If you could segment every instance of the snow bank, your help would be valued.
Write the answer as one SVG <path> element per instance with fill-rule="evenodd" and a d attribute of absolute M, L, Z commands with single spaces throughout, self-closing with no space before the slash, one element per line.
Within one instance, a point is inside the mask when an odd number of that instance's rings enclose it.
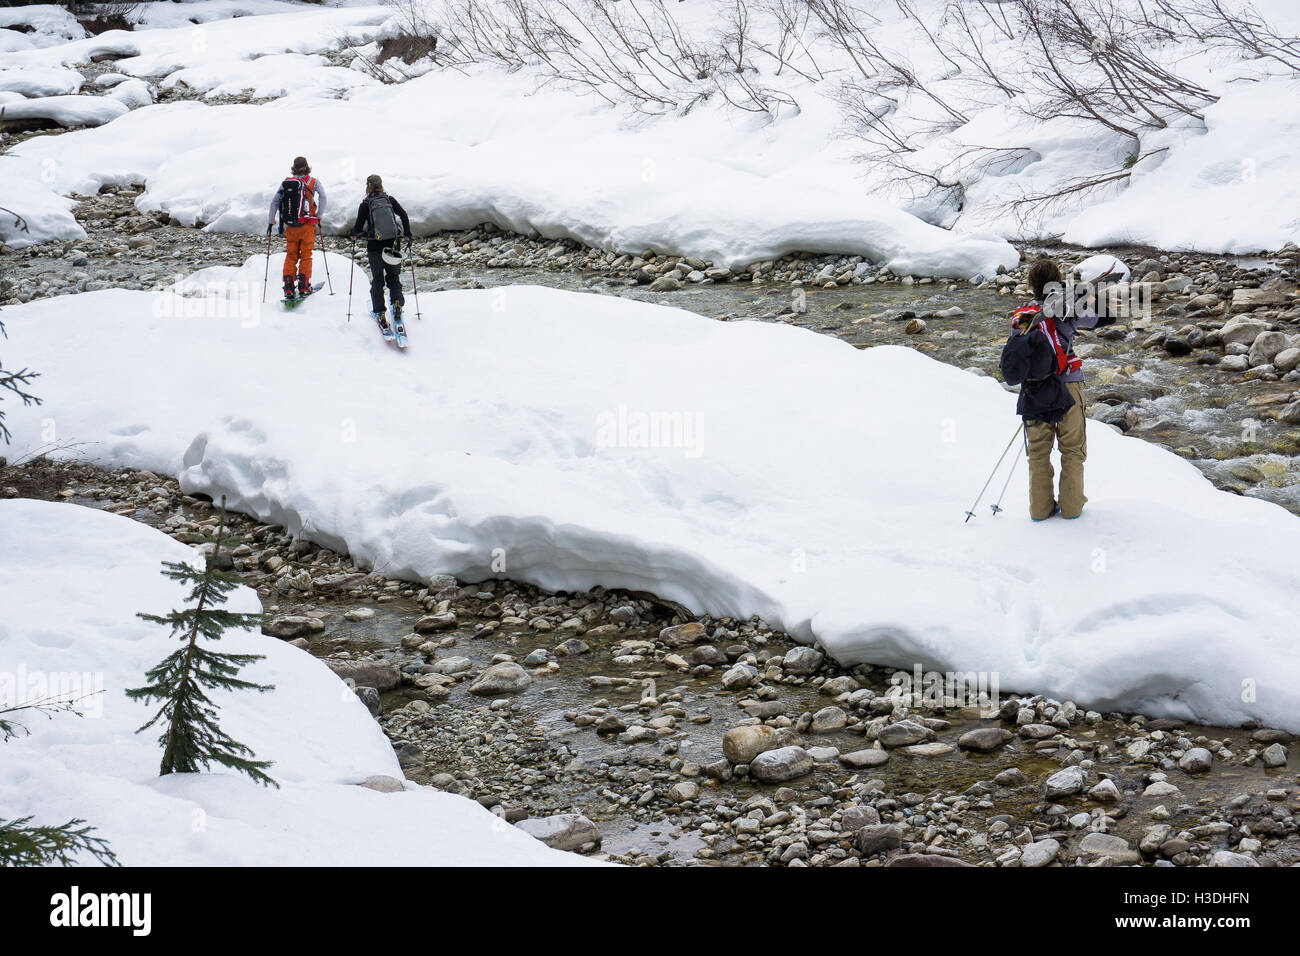
<path fill-rule="evenodd" d="M 1300 142 L 1300 113 L 1288 105 L 1300 94 L 1300 79 L 1272 77 L 1260 81 L 1227 87 L 1221 100 L 1206 110 L 1205 129 L 1175 133 L 1168 158 L 1151 171 L 1135 170 L 1130 187 L 1118 197 L 1086 208 L 1070 222 L 1064 234 L 1065 241 L 1091 246 L 1142 242 L 1162 249 L 1213 250 L 1244 255 L 1278 248 L 1300 238 L 1300 178 L 1295 175 L 1295 155 Z"/>
<path fill-rule="evenodd" d="M 13 40 L 5 63 L 19 84 L 32 69 L 51 72 L 39 95 L 70 92 L 70 65 L 113 54 L 121 72 L 218 96 L 243 93 L 290 100 L 193 117 L 199 126 L 176 128 L 166 105 L 144 108 L 139 124 L 62 145 L 86 158 L 115 153 L 120 162 L 76 162 L 54 183 L 18 166 L 34 191 L 67 190 L 67 183 L 117 181 L 127 168 L 148 180 L 147 206 L 213 224 L 212 229 L 260 231 L 260 217 L 289 157 L 307 153 L 337 198 L 329 225 L 338 229 L 367 172 L 382 172 L 426 230 L 492 221 L 506 228 L 577 238 L 607 250 L 680 252 L 741 266 L 793 250 L 862 254 L 902 271 L 950 276 L 985 274 L 1016 261 L 1009 246 L 992 236 L 1056 236 L 1083 244 L 1129 242 L 1216 252 L 1257 251 L 1300 239 L 1300 184 L 1290 170 L 1300 137 L 1293 107 L 1298 81 L 1265 60 L 1192 42 L 1181 29 L 1151 55 L 1219 98 L 1200 121 L 1173 116 L 1167 129 L 1143 129 L 1139 139 L 1079 119 L 1036 119 L 1047 107 L 1031 44 L 988 5 L 966 5 L 967 24 L 942 0 L 885 6 L 845 0 L 849 17 L 869 24 L 874 54 L 865 77 L 813 17 L 782 38 L 770 9 L 751 3 L 746 84 L 775 91 L 780 105 L 752 112 L 728 105 L 716 90 L 705 102 L 690 99 L 711 84 L 684 76 L 663 103 L 613 104 L 529 66 L 510 73 L 495 67 L 437 68 L 426 58 L 402 70 L 422 76 L 399 86 L 379 85 L 361 70 L 336 67 L 320 54 L 338 49 L 346 36 L 371 55 L 402 20 L 387 6 L 306 7 L 276 0 L 146 4 L 141 28 L 81 38 L 79 25 L 60 41 L 52 19 L 39 46 Z M 709 45 L 727 21 L 729 3 L 693 0 L 666 6 L 689 42 Z M 1283 33 L 1297 29 L 1294 4 L 1270 0 L 1257 4 Z M 845 101 L 882 111 L 888 132 L 845 116 Z M 874 165 L 862 162 L 874 136 L 894 144 Z M 980 76 L 980 59 L 995 66 L 1013 96 Z M 22 143 L 14 153 L 38 158 L 54 146 Z M 159 139 L 183 162 L 155 161 Z M 1093 177 L 1110 185 L 1074 192 L 1072 186 Z M 780 69 L 765 51 L 780 47 L 788 59 Z M 424 11 L 437 23 L 441 3 L 429 0 Z M 961 232 L 924 227 L 909 214 Z M 841 85 L 856 79 L 879 94 Z M 1113 180 L 1138 158 L 1130 179 Z"/>
<path fill-rule="evenodd" d="M 48 121 L 66 128 L 93 127 L 105 124 L 127 113 L 129 109 L 127 103 L 110 95 L 102 96 L 71 95 L 38 97 L 19 102 L 6 103 L 0 108 L 0 122 Z"/>
<path fill-rule="evenodd" d="M 347 99 L 318 99 L 305 94 L 259 106 L 227 106 L 178 116 L 177 109 L 195 104 L 168 104 L 136 111 L 99 135 L 20 144 L 12 152 L 31 165 L 58 157 L 55 191 L 94 191 L 100 182 L 144 177 L 149 187 L 139 203 L 144 210 L 164 209 L 183 222 L 203 221 L 215 230 L 261 232 L 272 193 L 295 155 L 306 154 L 332 197 L 325 228 L 340 233 L 350 227 L 368 173 L 377 171 L 411 214 L 418 233 L 490 222 L 515 232 L 574 238 L 607 251 L 683 253 L 738 266 L 796 251 L 859 253 L 898 272 L 967 278 L 1017 264 L 1019 256 L 1005 241 L 946 232 L 865 193 L 828 154 L 806 148 L 821 127 L 811 110 L 767 131 L 751 117 L 715 116 L 663 121 L 633 131 L 597 99 L 535 89 L 530 78 L 479 71 L 428 75 L 397 87 L 375 85 L 355 90 Z"/>
<path fill-rule="evenodd" d="M 73 216 L 76 201 L 51 191 L 34 189 L 26 178 L 6 175 L 13 164 L 9 156 L 0 156 L 0 207 L 6 207 L 0 210 L 0 241 L 18 248 L 53 239 L 73 239 L 83 237 L 85 233 Z M 15 214 L 21 214 L 21 224 Z"/>
<path fill-rule="evenodd" d="M 355 785 L 374 774 L 402 777 L 390 745 L 361 702 L 325 665 L 289 644 L 245 631 L 223 638 L 223 650 L 267 655 L 242 673 L 250 679 L 277 685 L 273 693 L 216 694 L 223 729 L 275 764 L 270 772 L 282 789 L 267 789 L 233 773 L 156 776 L 160 756 L 155 730 L 134 734 L 153 709 L 124 697 L 124 689 L 142 685 L 144 672 L 175 647 L 165 628 L 136 619 L 136 611 L 163 613 L 184 603 L 184 590 L 159 576 L 160 561 L 195 561 L 194 551 L 143 525 L 107 513 L 67 504 L 14 500 L 0 504 L 0 602 L 6 610 L 0 622 L 0 698 L 40 696 L 39 685 L 80 693 L 103 689 L 83 704 L 84 718 L 65 713 L 22 720 L 31 734 L 0 745 L 0 802 L 7 816 L 35 815 L 36 821 L 54 823 L 81 816 L 98 829 L 126 865 L 559 865 L 583 863 L 582 857 L 551 850 L 466 798 L 424 789 L 385 794 Z M 241 588 L 227 605 L 234 611 L 260 611 L 255 593 Z"/>
<path fill-rule="evenodd" d="M 14 49 L 40 48 L 86 37 L 85 30 L 66 7 L 55 4 L 37 4 L 35 5 L 0 8 L 0 34 L 10 38 L 18 37 L 27 42 Z"/>
<path fill-rule="evenodd" d="M 73 94 L 80 90 L 83 83 L 83 76 L 76 70 L 60 67 L 30 67 L 21 69 L 0 69 L 0 90 L 19 93 L 27 97 L 37 97 Z"/>
<path fill-rule="evenodd" d="M 615 586 L 650 590 L 706 613 L 765 617 L 804 640 L 819 640 L 842 661 L 997 672 L 1004 690 L 1051 692 L 1099 709 L 1121 708 L 1229 723 L 1252 718 L 1300 731 L 1300 666 L 1292 605 L 1300 583 L 1300 520 L 1272 504 L 1217 492 L 1192 465 L 1157 447 L 1093 425 L 1088 470 L 1089 505 L 1081 521 L 1029 522 L 1023 462 L 1010 485 L 1005 515 L 961 519 L 1015 427 L 1014 398 L 998 385 L 902 348 L 857 349 L 836 340 L 778 324 L 712 321 L 683 311 L 604 296 L 522 287 L 425 294 L 422 320 L 409 319 L 411 350 L 400 356 L 381 342 L 358 295 L 351 324 L 344 319 L 348 261 L 330 260 L 337 295 L 320 294 L 291 314 L 260 306 L 263 262 L 207 270 L 180 293 L 104 291 L 6 309 L 10 353 L 42 372 L 40 410 L 12 409 L 17 452 L 42 440 L 41 420 L 56 422 L 59 439 L 92 442 L 83 452 L 104 462 L 166 470 L 191 491 L 229 494 L 235 506 L 352 554 L 362 562 L 414 580 L 438 571 L 483 580 L 503 556 L 508 575 L 557 590 Z"/>

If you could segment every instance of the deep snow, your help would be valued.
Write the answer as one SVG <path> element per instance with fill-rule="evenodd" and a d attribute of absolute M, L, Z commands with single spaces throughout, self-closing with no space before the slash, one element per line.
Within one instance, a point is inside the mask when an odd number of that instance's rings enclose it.
<path fill-rule="evenodd" d="M 290 644 L 249 632 L 227 632 L 221 650 L 267 655 L 240 675 L 277 686 L 270 694 L 214 692 L 222 728 L 275 765 L 269 771 L 282 788 L 267 789 L 231 772 L 158 776 L 157 728 L 133 733 L 156 709 L 126 698 L 123 690 L 144 684 L 144 672 L 175 648 L 167 629 L 136 618 L 136 611 L 164 613 L 183 604 L 184 589 L 160 576 L 161 561 L 201 561 L 195 551 L 144 525 L 108 513 L 69 504 L 13 500 L 0 502 L 0 661 L 0 703 L 37 699 L 49 691 L 80 698 L 83 716 L 14 714 L 31 732 L 0 746 L 0 817 L 34 816 L 36 823 L 60 823 L 79 816 L 96 828 L 126 865 L 581 865 L 585 858 L 551 850 L 467 798 L 417 787 L 398 793 L 382 793 L 356 785 L 374 774 L 403 778 L 388 740 L 352 691 L 320 662 Z M 260 605 L 252 590 L 239 589 L 227 605 L 233 611 L 259 611 Z"/>
<path fill-rule="evenodd" d="M 1004 690 L 1052 693 L 1098 709 L 1120 708 L 1231 724 L 1248 718 L 1300 730 L 1300 668 L 1292 605 L 1300 583 L 1300 520 L 1274 505 L 1216 491 L 1193 466 L 1161 448 L 1091 426 L 1087 509 L 1082 521 L 1029 522 L 1023 461 L 1009 487 L 1006 514 L 961 520 L 1015 426 L 1014 397 L 994 382 L 895 346 L 860 350 L 814 333 L 776 324 L 713 321 L 680 310 L 604 296 L 521 287 L 425 294 L 422 323 L 409 316 L 410 352 L 399 355 L 382 343 L 358 299 L 345 323 L 346 258 L 334 257 L 330 264 L 337 295 L 319 294 L 292 314 L 259 305 L 264 260 L 204 271 L 173 292 L 103 291 L 6 309 L 10 352 L 40 371 L 41 409 L 11 409 L 17 452 L 46 440 L 50 426 L 94 460 L 176 473 L 187 490 L 229 495 L 233 506 L 344 551 L 387 574 L 417 579 L 441 571 L 475 581 L 499 572 L 557 590 L 612 586 L 649 590 L 703 612 L 744 617 L 757 613 L 803 640 L 819 640 L 842 661 L 997 672 Z"/>
<path fill-rule="evenodd" d="M 1034 93 L 1008 99 L 934 51 L 920 26 L 891 5 L 868 5 L 872 41 L 919 79 L 917 88 L 888 90 L 888 116 L 915 151 L 900 159 L 961 183 L 961 192 L 926 198 L 893 182 L 896 171 L 867 166 L 837 103 L 838 83 L 855 75 L 843 52 L 810 25 L 785 70 L 756 53 L 754 83 L 776 89 L 795 103 L 757 114 L 726 106 L 718 96 L 682 115 L 645 116 L 552 82 L 536 69 L 436 69 L 422 60 L 407 72 L 425 74 L 394 87 L 323 58 L 345 41 L 373 56 L 375 39 L 393 33 L 403 17 L 384 5 L 331 8 L 269 0 L 203 0 L 149 6 L 142 28 L 89 37 L 58 7 L 5 13 L 39 28 L 10 38 L 0 88 L 34 96 L 72 93 L 78 76 L 68 66 L 104 54 L 121 55 L 114 68 L 168 87 L 183 84 L 210 96 L 240 93 L 284 97 L 271 104 L 189 109 L 192 104 L 147 105 L 100 128 L 21 144 L 10 152 L 0 195 L 36 212 L 29 237 L 0 224 L 0 239 L 17 243 L 81 233 L 71 216 L 49 197 L 131 179 L 148 181 L 141 205 L 224 230 L 259 231 L 260 215 L 291 157 L 305 152 L 338 200 L 326 223 L 341 230 L 366 174 L 380 171 L 426 231 L 487 222 L 631 253 L 653 248 L 743 265 L 794 250 L 863 254 L 900 272 L 968 277 L 1016 262 L 1014 250 L 994 236 L 1052 236 L 1087 245 L 1135 242 L 1164 248 L 1247 254 L 1300 239 L 1300 181 L 1292 171 L 1300 130 L 1293 104 L 1300 80 L 1274 64 L 1183 41 L 1153 53 L 1220 99 L 1198 120 L 1174 118 L 1167 128 L 1132 137 L 1073 120 L 1031 119 Z M 1028 39 L 1002 33 L 987 15 L 971 20 L 985 55 L 1014 82 L 1032 90 L 1036 80 L 1017 69 Z M 1129 183 L 1018 209 L 1008 204 L 1087 177 L 1112 173 L 1140 154 Z M 667 6 L 689 36 L 707 41 L 718 32 L 727 4 L 688 0 Z M 964 34 L 939 0 L 916 0 L 922 19 L 947 39 Z M 1256 5 L 1284 33 L 1298 28 L 1293 4 L 1266 0 Z M 751 9 L 756 41 L 775 42 L 768 12 Z M 966 120 L 947 124 L 923 89 L 953 104 Z M 973 147 L 998 151 L 990 161 L 964 162 Z M 903 210 L 965 232 L 947 232 L 927 225 Z M 425 9 L 437 20 L 441 3 L 429 0 Z"/>

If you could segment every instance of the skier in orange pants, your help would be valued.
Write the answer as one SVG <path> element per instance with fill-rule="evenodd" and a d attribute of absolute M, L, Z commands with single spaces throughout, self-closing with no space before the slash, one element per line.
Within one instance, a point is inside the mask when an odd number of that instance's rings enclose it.
<path fill-rule="evenodd" d="M 310 175 L 311 169 L 305 157 L 298 156 L 293 160 L 290 176 L 283 181 L 272 200 L 269 213 L 268 237 L 279 215 L 281 233 L 286 236 L 286 255 L 283 271 L 284 296 L 286 300 L 305 297 L 311 293 L 312 258 L 317 228 L 325 208 L 326 198 L 325 192 L 318 179 Z"/>

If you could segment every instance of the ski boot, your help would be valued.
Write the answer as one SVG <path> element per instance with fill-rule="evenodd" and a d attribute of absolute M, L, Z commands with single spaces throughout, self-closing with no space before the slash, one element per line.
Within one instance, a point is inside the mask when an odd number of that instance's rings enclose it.
<path fill-rule="evenodd" d="M 299 298 L 304 298 L 312 294 L 313 290 L 311 282 L 309 278 L 302 274 L 298 274 L 297 278 L 298 286 L 298 294 Z"/>
<path fill-rule="evenodd" d="M 393 304 L 391 307 L 391 322 L 397 342 L 399 347 L 404 348 L 406 344 L 406 332 L 402 312 L 402 304 Z"/>
<path fill-rule="evenodd" d="M 290 275 L 285 275 L 283 281 L 283 297 L 286 302 L 290 302 L 296 300 L 295 282 L 294 277 Z"/>
<path fill-rule="evenodd" d="M 382 336 L 385 341 L 392 341 L 395 336 L 383 313 L 371 311 L 371 315 L 378 325 Z"/>

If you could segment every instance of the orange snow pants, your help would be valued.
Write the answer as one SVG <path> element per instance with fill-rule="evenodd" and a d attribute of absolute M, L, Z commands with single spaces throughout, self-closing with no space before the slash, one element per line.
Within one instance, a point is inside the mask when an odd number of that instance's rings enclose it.
<path fill-rule="evenodd" d="M 286 249 L 286 256 L 283 269 L 283 276 L 287 279 L 302 275 L 309 283 L 312 275 L 312 260 L 316 231 L 315 223 L 285 227 Z"/>

